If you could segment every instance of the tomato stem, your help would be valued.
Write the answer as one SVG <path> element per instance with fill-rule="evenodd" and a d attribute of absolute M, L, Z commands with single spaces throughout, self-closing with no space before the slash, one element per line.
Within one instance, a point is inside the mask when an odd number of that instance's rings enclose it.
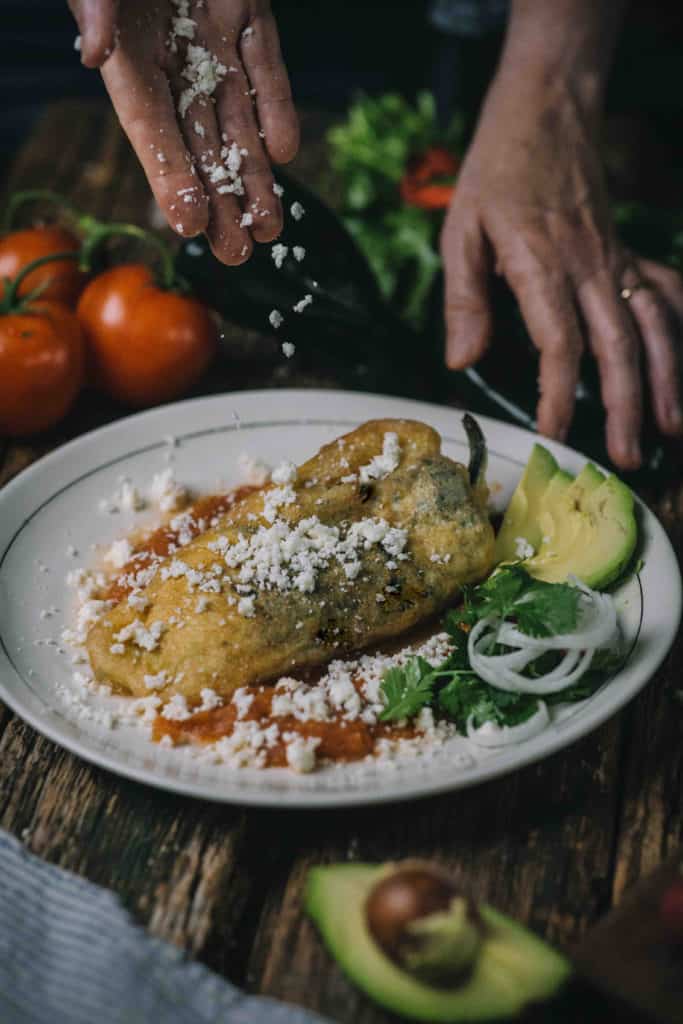
<path fill-rule="evenodd" d="M 4 232 L 10 231 L 13 225 L 17 211 L 28 202 L 48 202 L 63 208 L 79 222 L 83 216 L 82 212 L 62 195 L 51 190 L 45 189 L 30 189 L 14 193 L 9 199 L 3 216 L 2 227 Z"/>
<path fill-rule="evenodd" d="M 81 252 L 80 269 L 89 272 L 95 250 L 109 237 L 124 236 L 134 238 L 155 248 L 159 256 L 161 264 L 159 278 L 162 288 L 171 290 L 177 283 L 174 258 L 173 254 L 167 245 L 162 239 L 148 231 L 135 225 L 126 223 L 113 223 L 105 224 L 92 218 L 90 224 L 85 225 L 85 234 Z"/>
<path fill-rule="evenodd" d="M 69 251 L 45 255 L 38 258 L 26 265 L 17 275 L 14 279 L 5 278 L 6 287 L 0 305 L 0 315 L 5 315 L 11 312 L 17 312 L 40 295 L 47 285 L 43 284 L 32 290 L 29 295 L 18 299 L 18 290 L 24 279 L 32 272 L 41 266 L 66 259 L 78 259 L 78 252 Z"/>

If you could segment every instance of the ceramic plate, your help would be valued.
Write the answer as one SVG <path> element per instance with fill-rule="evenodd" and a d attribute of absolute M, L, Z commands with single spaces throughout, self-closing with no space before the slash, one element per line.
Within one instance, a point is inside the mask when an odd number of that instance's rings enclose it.
<path fill-rule="evenodd" d="M 169 434 L 177 443 L 170 451 L 178 480 L 206 493 L 239 482 L 238 457 L 242 452 L 274 464 L 286 457 L 300 463 L 326 442 L 372 417 L 407 417 L 425 421 L 441 432 L 445 454 L 467 462 L 467 448 L 459 411 L 403 399 L 344 392 L 291 390 L 236 393 L 179 403 L 130 417 L 82 437 L 42 459 L 0 491 L 0 698 L 38 731 L 83 758 L 129 778 L 196 797 L 246 804 L 309 807 L 361 804 L 414 797 L 473 785 L 536 761 L 579 739 L 613 715 L 647 683 L 665 656 L 676 633 L 681 611 L 681 582 L 674 554 L 661 526 L 641 503 L 639 507 L 643 542 L 643 569 L 616 593 L 623 630 L 633 649 L 625 667 L 589 700 L 564 710 L 543 733 L 518 746 L 486 754 L 458 736 L 428 756 L 399 758 L 391 768 L 362 762 L 350 771 L 334 766 L 302 777 L 281 769 L 234 769 L 198 761 L 187 748 L 166 749 L 153 745 L 131 724 L 106 729 L 98 713 L 88 718 L 71 698 L 74 666 L 59 640 L 63 628 L 71 624 L 73 593 L 64 580 L 70 570 L 93 561 L 93 545 L 109 544 L 136 525 L 135 513 L 105 514 L 98 503 L 115 492 L 122 475 L 142 487 L 169 462 Z M 531 432 L 478 416 L 490 446 L 489 477 L 497 507 L 504 509 L 536 439 Z M 577 473 L 586 458 L 562 445 L 545 442 L 564 468 Z"/>

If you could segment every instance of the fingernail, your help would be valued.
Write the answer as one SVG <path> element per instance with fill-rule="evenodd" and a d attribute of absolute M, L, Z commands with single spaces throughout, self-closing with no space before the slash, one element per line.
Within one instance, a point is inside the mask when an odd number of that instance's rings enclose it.
<path fill-rule="evenodd" d="M 680 433 L 683 428 L 683 414 L 679 404 L 675 403 L 669 408 L 668 415 L 669 422 L 672 430 Z"/>
<path fill-rule="evenodd" d="M 642 460 L 642 455 L 639 440 L 634 438 L 626 444 L 626 455 L 629 463 L 634 467 L 639 466 Z"/>

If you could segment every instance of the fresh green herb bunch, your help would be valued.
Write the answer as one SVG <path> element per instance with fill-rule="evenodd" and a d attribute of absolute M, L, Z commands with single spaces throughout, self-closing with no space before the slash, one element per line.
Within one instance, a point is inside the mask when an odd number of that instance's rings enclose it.
<path fill-rule="evenodd" d="M 534 579 L 518 564 L 498 570 L 481 585 L 466 589 L 461 607 L 447 614 L 444 624 L 453 642 L 453 650 L 444 663 L 434 668 L 422 657 L 411 657 L 403 667 L 388 669 L 383 679 L 381 689 L 385 704 L 382 721 L 395 721 L 414 717 L 423 707 L 431 707 L 435 714 L 452 720 L 463 733 L 469 721 L 476 729 L 488 721 L 500 726 L 516 726 L 527 720 L 538 710 L 538 698 L 529 694 L 508 692 L 492 686 L 477 676 L 470 665 L 467 647 L 468 632 L 482 619 L 513 620 L 520 631 L 537 638 L 570 633 L 578 624 L 581 590 L 568 584 L 547 583 Z M 569 703 L 589 698 L 621 661 L 620 653 L 608 650 L 596 653 L 589 671 L 573 686 L 544 698 L 547 704 Z M 563 652 L 546 652 L 528 666 L 528 675 L 533 677 L 553 668 Z"/>
<path fill-rule="evenodd" d="M 459 155 L 463 150 L 462 118 L 455 117 L 446 131 L 438 125 L 433 94 L 423 91 L 418 94 L 414 106 L 398 94 L 389 93 L 376 98 L 361 95 L 351 107 L 346 121 L 333 127 L 328 134 L 331 164 L 342 187 L 342 219 L 364 253 L 375 275 L 382 293 L 411 325 L 420 328 L 425 318 L 431 286 L 439 268 L 438 237 L 445 211 L 426 210 L 402 203 L 399 188 L 411 160 L 433 146 L 440 146 Z"/>

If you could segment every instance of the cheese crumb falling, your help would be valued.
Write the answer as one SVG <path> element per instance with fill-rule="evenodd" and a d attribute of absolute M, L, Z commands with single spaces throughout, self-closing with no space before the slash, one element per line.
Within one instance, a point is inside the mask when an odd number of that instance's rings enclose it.
<path fill-rule="evenodd" d="M 274 329 L 278 329 L 282 324 L 284 322 L 284 318 L 280 311 L 274 308 L 269 315 L 269 321 L 271 325 Z"/>
<path fill-rule="evenodd" d="M 305 248 L 301 246 L 293 246 L 292 252 L 295 259 L 300 262 L 304 259 L 306 252 Z"/>
<path fill-rule="evenodd" d="M 273 193 L 278 197 L 282 197 L 284 193 L 284 189 L 281 185 L 274 181 L 272 188 Z"/>
<path fill-rule="evenodd" d="M 294 344 L 290 342 L 283 342 L 282 347 L 282 351 L 286 358 L 291 358 L 295 353 L 296 349 Z"/>
<path fill-rule="evenodd" d="M 301 220 L 305 213 L 305 210 L 301 203 L 296 201 L 290 206 L 290 212 L 293 218 L 297 221 Z"/>
<path fill-rule="evenodd" d="M 271 247 L 271 254 L 277 269 L 281 268 L 288 253 L 288 247 L 280 243 L 277 243 Z"/>
<path fill-rule="evenodd" d="M 375 480 L 382 480 L 399 466 L 401 450 L 398 439 L 398 435 L 394 432 L 384 433 L 382 454 L 374 457 L 367 465 L 360 467 L 359 473 L 361 482 L 365 483 Z"/>
<path fill-rule="evenodd" d="M 82 44 L 82 37 L 79 35 L 77 35 L 74 40 L 74 50 L 80 53 Z"/>
<path fill-rule="evenodd" d="M 302 313 L 308 306 L 312 304 L 313 298 L 311 294 L 307 294 L 307 295 L 293 306 L 293 311 L 297 313 Z"/>

